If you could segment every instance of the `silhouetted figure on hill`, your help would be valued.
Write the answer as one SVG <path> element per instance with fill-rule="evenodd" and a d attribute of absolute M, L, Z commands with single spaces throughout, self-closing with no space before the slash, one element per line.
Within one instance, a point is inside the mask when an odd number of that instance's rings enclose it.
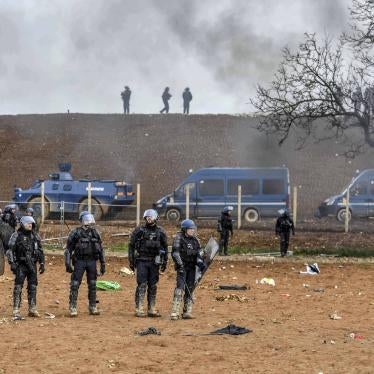
<path fill-rule="evenodd" d="M 164 108 L 159 112 L 161 113 L 169 113 L 169 101 L 172 96 L 169 91 L 169 87 L 166 87 L 162 95 L 162 99 L 164 104 Z"/>
<path fill-rule="evenodd" d="M 183 98 L 183 114 L 189 114 L 190 102 L 192 101 L 192 97 L 193 98 L 189 88 L 187 86 L 184 91 L 182 96 Z"/>
<path fill-rule="evenodd" d="M 123 101 L 124 113 L 125 114 L 129 114 L 129 106 L 131 94 L 131 91 L 128 86 L 125 86 L 125 90 L 121 92 L 121 96 Z"/>

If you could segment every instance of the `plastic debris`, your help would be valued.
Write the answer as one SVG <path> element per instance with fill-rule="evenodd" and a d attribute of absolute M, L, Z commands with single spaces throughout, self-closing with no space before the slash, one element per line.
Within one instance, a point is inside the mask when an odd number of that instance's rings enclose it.
<path fill-rule="evenodd" d="M 45 317 L 43 318 L 48 319 L 54 319 L 55 317 L 55 315 L 51 313 L 47 312 L 44 313 Z"/>
<path fill-rule="evenodd" d="M 243 296 L 240 296 L 236 294 L 228 294 L 230 295 L 221 296 L 217 296 L 216 299 L 218 301 L 237 301 L 242 303 L 247 302 L 249 302 L 249 299 Z"/>
<path fill-rule="evenodd" d="M 245 328 L 246 327 L 241 327 L 232 324 L 220 329 L 218 329 L 210 333 L 210 335 L 221 335 L 225 334 L 234 335 L 239 335 L 248 333 L 253 332 L 253 330 Z"/>
<path fill-rule="evenodd" d="M 246 285 L 242 285 L 234 284 L 231 285 L 225 284 L 223 285 L 218 285 L 219 289 L 224 290 L 246 290 L 250 288 Z"/>
<path fill-rule="evenodd" d="M 315 292 L 320 292 L 322 293 L 326 290 L 324 288 L 316 288 L 312 290 Z"/>
<path fill-rule="evenodd" d="M 336 313 L 338 312 L 334 312 L 334 313 L 330 315 L 330 319 L 335 320 L 339 320 L 343 318 Z"/>
<path fill-rule="evenodd" d="M 120 275 L 123 276 L 130 275 L 128 276 L 132 276 L 136 273 L 130 269 L 126 267 L 122 267 L 119 272 Z"/>
<path fill-rule="evenodd" d="M 265 278 L 267 277 L 263 278 L 260 280 L 260 284 L 265 284 L 273 286 L 275 286 L 275 282 L 273 278 Z"/>
<path fill-rule="evenodd" d="M 365 336 L 354 333 L 351 333 L 348 335 L 351 339 L 358 340 L 362 340 L 365 338 L 363 337 Z"/>
<path fill-rule="evenodd" d="M 146 329 L 136 332 L 136 334 L 140 336 L 151 335 L 161 335 L 161 332 L 157 329 L 154 327 L 150 327 Z"/>
<path fill-rule="evenodd" d="M 112 281 L 98 280 L 96 283 L 96 287 L 98 290 L 107 291 L 116 291 L 121 289 L 121 287 L 119 283 Z"/>
<path fill-rule="evenodd" d="M 306 271 L 300 271 L 300 274 L 311 275 L 316 275 L 320 274 L 320 270 L 318 264 L 316 263 L 312 264 L 306 264 Z"/>

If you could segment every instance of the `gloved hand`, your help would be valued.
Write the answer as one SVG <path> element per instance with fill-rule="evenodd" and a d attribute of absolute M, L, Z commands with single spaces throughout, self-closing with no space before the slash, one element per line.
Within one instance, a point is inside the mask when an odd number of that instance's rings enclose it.
<path fill-rule="evenodd" d="M 132 271 L 135 271 L 135 268 L 134 263 L 129 263 L 129 266 Z"/>
<path fill-rule="evenodd" d="M 39 267 L 39 273 L 42 274 L 45 272 L 45 267 L 44 263 L 41 263 Z"/>
<path fill-rule="evenodd" d="M 18 266 L 16 263 L 12 262 L 10 265 L 10 267 L 11 271 L 15 274 L 17 270 Z"/>
<path fill-rule="evenodd" d="M 165 272 L 167 265 L 167 263 L 165 262 L 163 262 L 160 267 L 160 270 L 162 273 Z"/>
<path fill-rule="evenodd" d="M 203 261 L 199 262 L 201 261 L 198 262 L 197 261 L 197 265 L 200 271 L 203 272 L 206 268 L 206 266 L 204 262 L 201 262 Z"/>
<path fill-rule="evenodd" d="M 100 266 L 100 274 L 103 275 L 105 274 L 106 270 L 105 263 L 101 263 Z"/>
<path fill-rule="evenodd" d="M 71 264 L 67 264 L 69 265 L 66 265 L 66 272 L 69 273 L 73 273 L 74 270 Z"/>

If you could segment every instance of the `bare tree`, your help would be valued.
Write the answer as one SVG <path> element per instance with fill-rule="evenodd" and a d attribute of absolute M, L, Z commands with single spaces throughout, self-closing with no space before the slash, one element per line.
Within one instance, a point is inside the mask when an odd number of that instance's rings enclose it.
<path fill-rule="evenodd" d="M 374 95 L 373 66 L 371 54 L 374 44 L 374 4 L 369 0 L 353 0 L 351 11 L 352 31 L 349 35 L 344 35 L 336 41 L 326 38 L 320 41 L 315 34 L 305 34 L 305 39 L 294 52 L 287 47 L 283 49 L 283 59 L 269 87 L 258 85 L 256 97 L 250 100 L 261 116 L 259 130 L 278 135 L 280 145 L 287 139 L 291 131 L 297 132 L 298 147 L 302 147 L 308 138 L 312 137 L 319 140 L 335 138 L 340 140 L 346 147 L 346 156 L 353 157 L 367 146 L 374 147 Z M 350 129 L 360 129 L 359 140 L 352 140 Z"/>

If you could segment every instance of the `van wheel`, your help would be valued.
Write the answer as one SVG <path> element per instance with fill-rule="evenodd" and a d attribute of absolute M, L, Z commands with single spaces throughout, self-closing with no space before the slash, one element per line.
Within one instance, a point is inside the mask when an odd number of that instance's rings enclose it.
<path fill-rule="evenodd" d="M 250 208 L 251 209 L 247 209 L 244 213 L 244 217 L 245 221 L 249 223 L 253 223 L 259 220 L 259 215 L 256 209 Z"/>
<path fill-rule="evenodd" d="M 181 215 L 178 209 L 177 209 L 171 208 L 173 209 L 169 209 L 166 214 L 166 217 L 168 221 L 179 221 L 181 217 Z"/>
<path fill-rule="evenodd" d="M 41 201 L 41 197 L 33 197 L 35 198 L 31 198 L 28 202 L 27 205 L 28 209 L 29 207 L 33 209 L 34 211 L 34 216 L 36 217 L 40 216 L 41 218 L 41 205 L 42 205 Z M 43 218 L 47 218 L 49 214 L 50 208 L 49 202 L 45 197 L 44 200 L 44 213 L 45 217 Z"/>
<path fill-rule="evenodd" d="M 342 209 L 340 209 L 337 214 L 337 217 L 336 217 L 339 222 L 345 222 L 346 213 L 346 209 L 344 208 Z M 349 209 L 348 217 L 348 221 L 350 221 L 352 217 L 351 216 L 351 212 Z"/>
<path fill-rule="evenodd" d="M 103 216 L 103 210 L 100 204 L 94 199 L 92 199 L 91 212 L 95 219 L 96 220 L 100 220 Z M 83 211 L 88 211 L 88 199 L 85 199 L 80 203 L 79 208 L 79 214 Z"/>

